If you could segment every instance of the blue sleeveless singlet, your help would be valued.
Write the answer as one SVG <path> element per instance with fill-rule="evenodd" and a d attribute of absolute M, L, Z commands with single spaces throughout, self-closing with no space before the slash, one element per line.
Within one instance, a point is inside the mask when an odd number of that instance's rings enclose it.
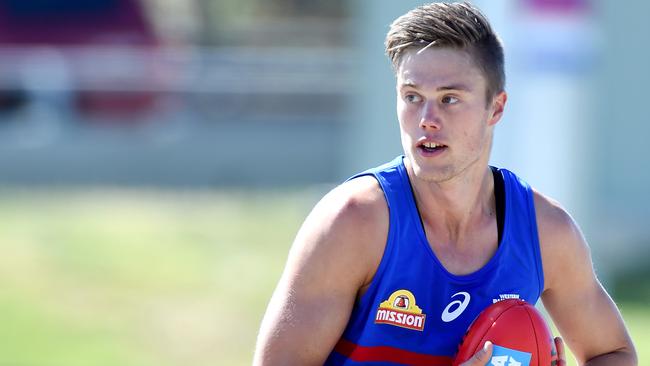
<path fill-rule="evenodd" d="M 507 169 L 498 169 L 504 180 L 505 210 L 502 238 L 494 255 L 482 268 L 468 275 L 455 275 L 447 271 L 436 257 L 426 238 L 403 161 L 404 157 L 400 156 L 391 162 L 354 176 L 350 179 L 365 175 L 374 175 L 383 190 L 389 210 L 389 231 L 384 253 L 375 275 L 367 291 L 354 306 L 346 329 L 325 364 L 334 365 L 450 365 L 465 332 L 470 324 L 481 311 L 492 303 L 509 298 L 520 298 L 532 304 L 536 303 L 543 289 L 543 275 L 532 191 L 528 185 Z"/>

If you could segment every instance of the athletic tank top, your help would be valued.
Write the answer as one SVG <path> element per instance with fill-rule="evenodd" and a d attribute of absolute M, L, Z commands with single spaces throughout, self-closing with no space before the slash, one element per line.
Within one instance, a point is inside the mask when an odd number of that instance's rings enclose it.
<path fill-rule="evenodd" d="M 367 175 L 373 175 L 382 187 L 389 210 L 389 231 L 384 253 L 372 282 L 366 292 L 355 305 L 344 333 L 326 361 L 325 365 L 450 365 L 465 332 L 477 315 L 491 303 L 517 297 L 535 305 L 543 289 L 543 276 L 532 191 L 528 185 L 507 169 L 497 169 L 504 179 L 505 213 L 502 238 L 494 255 L 482 268 L 468 275 L 455 275 L 447 271 L 436 257 L 426 238 L 403 161 L 404 157 L 400 156 L 391 162 L 359 174 L 349 179 Z"/>

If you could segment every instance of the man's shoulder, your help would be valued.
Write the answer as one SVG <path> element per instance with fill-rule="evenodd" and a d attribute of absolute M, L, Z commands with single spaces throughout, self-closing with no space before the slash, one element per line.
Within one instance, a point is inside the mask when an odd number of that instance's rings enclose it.
<path fill-rule="evenodd" d="M 341 184 L 329 191 L 316 205 L 306 219 L 297 236 L 297 242 L 304 241 L 323 248 L 329 248 L 335 251 L 355 251 L 360 253 L 373 248 L 377 242 L 384 243 L 387 236 L 389 219 L 388 207 L 379 184 L 373 176 L 361 176 Z"/>
<path fill-rule="evenodd" d="M 323 197 L 308 216 L 299 231 L 291 251 L 290 262 L 295 263 L 287 266 L 297 273 L 317 273 L 313 278 L 334 278 L 343 272 L 347 275 L 339 281 L 347 281 L 354 288 L 354 292 L 367 285 L 373 276 L 380 261 L 388 234 L 388 208 L 379 185 L 372 176 L 364 176 L 346 182 L 336 187 Z"/>
<path fill-rule="evenodd" d="M 562 207 L 560 203 L 534 190 L 534 197 L 540 246 L 545 280 L 545 289 L 552 288 L 562 281 L 567 272 L 567 267 L 587 268 L 590 261 L 590 255 L 588 246 L 577 224 L 568 212 Z"/>
<path fill-rule="evenodd" d="M 373 176 L 363 176 L 347 181 L 333 189 L 323 197 L 306 220 L 304 229 L 323 240 L 319 240 L 320 244 L 339 252 L 343 251 L 353 254 L 365 255 L 378 250 L 384 250 L 377 245 L 385 243 L 388 234 L 389 218 L 388 207 L 379 184 Z"/>
<path fill-rule="evenodd" d="M 541 235 L 566 235 L 577 229 L 575 221 L 573 219 L 566 209 L 556 200 L 545 195 L 537 190 L 533 189 L 533 196 L 538 226 Z"/>
<path fill-rule="evenodd" d="M 319 204 L 323 210 L 334 218 L 348 222 L 354 225 L 369 226 L 380 224 L 384 216 L 388 217 L 387 206 L 381 186 L 375 178 L 371 175 L 367 175 L 352 179 L 332 189 L 329 193 L 325 195 Z"/>

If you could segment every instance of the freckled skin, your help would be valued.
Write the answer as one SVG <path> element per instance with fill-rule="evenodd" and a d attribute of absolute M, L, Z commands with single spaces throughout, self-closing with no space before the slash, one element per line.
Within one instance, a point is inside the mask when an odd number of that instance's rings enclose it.
<path fill-rule="evenodd" d="M 397 82 L 397 111 L 403 148 L 408 159 L 410 170 L 418 179 L 430 182 L 443 182 L 459 176 L 467 169 L 479 169 L 483 171 L 488 159 L 492 140 L 493 126 L 498 122 L 505 98 L 505 92 L 496 97 L 501 104 L 487 103 L 485 90 L 487 86 L 485 77 L 474 64 L 468 53 L 448 48 L 429 48 L 420 53 L 416 49 L 406 51 L 396 72 Z M 448 146 L 443 157 L 431 159 L 421 157 L 416 146 L 418 139 L 428 136 Z M 462 90 L 453 88 L 462 85 Z"/>

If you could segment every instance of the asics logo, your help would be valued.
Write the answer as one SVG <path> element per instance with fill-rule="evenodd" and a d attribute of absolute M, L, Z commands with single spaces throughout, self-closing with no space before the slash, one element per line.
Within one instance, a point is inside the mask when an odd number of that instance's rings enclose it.
<path fill-rule="evenodd" d="M 471 297 L 469 293 L 465 292 L 459 292 L 451 296 L 452 299 L 458 296 L 462 296 L 462 300 L 457 299 L 449 303 L 443 311 L 441 315 L 441 319 L 445 322 L 450 322 L 454 320 L 463 313 L 469 304 Z M 455 310 L 451 311 L 452 307 Z"/>

